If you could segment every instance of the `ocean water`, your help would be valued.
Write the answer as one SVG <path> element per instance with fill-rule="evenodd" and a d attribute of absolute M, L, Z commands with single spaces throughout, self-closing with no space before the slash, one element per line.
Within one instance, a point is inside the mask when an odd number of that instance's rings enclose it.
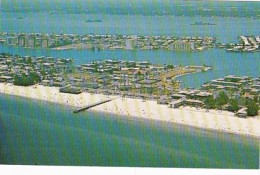
<path fill-rule="evenodd" d="M 0 164 L 43 165 L 67 165 L 90 166 L 162 167 L 225 168 L 244 168 L 254 169 L 259 168 L 259 144 L 257 139 L 248 137 L 203 130 L 181 125 L 160 122 L 131 119 L 125 117 L 87 111 L 77 114 L 72 114 L 73 108 L 14 96 L 0 94 L 0 156 Z"/>
<path fill-rule="evenodd" d="M 76 115 L 72 113 L 73 109 L 69 107 L 7 95 L 0 94 L 0 164 L 45 165 L 71 165 L 90 166 L 165 167 L 216 168 L 259 168 L 259 141 L 255 138 L 222 133 L 214 131 L 210 131 L 174 124 L 125 118 L 124 116 L 118 116 L 88 111 Z M 217 37 L 217 42 L 229 43 L 230 42 L 237 43 L 239 35 L 259 35 L 259 20 L 247 16 L 255 16 L 259 14 L 259 3 L 208 3 L 200 2 L 199 5 L 191 1 L 175 5 L 167 4 L 147 6 L 142 10 L 143 4 L 123 4 L 124 7 L 113 3 L 113 7 L 102 0 L 101 7 L 94 3 L 72 5 L 67 2 L 63 9 L 57 2 L 42 4 L 32 1 L 25 5 L 23 1 L 7 1 L 3 0 L 0 13 L 1 23 L 0 32 L 68 33 L 83 34 L 93 33 L 98 34 L 156 35 L 187 36 L 212 36 Z M 75 64 L 82 64 L 90 61 L 106 59 L 149 60 L 153 63 L 184 65 L 213 65 L 215 70 L 207 72 L 187 75 L 178 78 L 182 83 L 183 87 L 198 87 L 209 80 L 231 74 L 259 77 L 260 73 L 260 58 L 259 53 L 228 53 L 224 50 L 218 49 L 210 49 L 206 51 L 189 53 L 185 52 L 145 51 L 125 51 L 121 50 L 109 51 L 78 51 L 74 50 L 60 51 L 36 49 L 28 49 L 0 46 L 0 52 L 7 52 L 20 55 L 45 56 L 75 58 Z M 191 26 L 195 21 L 213 22 L 218 24 L 215 26 Z M 137 10 L 134 15 L 126 13 L 123 9 L 133 6 Z M 163 13 L 170 10 L 175 16 L 152 15 L 159 11 Z M 89 19 L 102 19 L 103 23 L 84 23 Z M 202 17 L 190 15 L 198 10 Z M 224 17 L 212 17 L 221 11 Z M 87 7 L 96 11 L 87 11 Z M 22 16 L 25 19 L 17 19 Z M 241 17 L 246 14 L 247 18 Z"/>

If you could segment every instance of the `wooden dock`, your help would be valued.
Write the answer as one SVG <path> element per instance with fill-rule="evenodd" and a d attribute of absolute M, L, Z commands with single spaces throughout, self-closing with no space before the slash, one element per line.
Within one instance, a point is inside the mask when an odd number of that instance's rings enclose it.
<path fill-rule="evenodd" d="M 72 112 L 74 113 L 78 113 L 82 111 L 86 110 L 99 105 L 112 101 L 114 99 L 106 99 L 108 100 L 103 100 L 99 102 L 85 106 L 77 109 Z"/>

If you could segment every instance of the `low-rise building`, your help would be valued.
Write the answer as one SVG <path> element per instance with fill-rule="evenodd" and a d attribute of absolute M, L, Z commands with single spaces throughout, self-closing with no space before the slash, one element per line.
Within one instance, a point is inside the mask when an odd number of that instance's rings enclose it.
<path fill-rule="evenodd" d="M 187 98 L 180 98 L 182 99 L 175 100 L 171 102 L 170 101 L 169 107 L 172 108 L 178 108 L 186 103 L 184 103 L 186 99 Z"/>
<path fill-rule="evenodd" d="M 0 76 L 0 82 L 11 83 L 13 82 L 13 77 L 9 76 Z"/>
<path fill-rule="evenodd" d="M 246 112 L 247 108 L 244 107 L 244 108 L 239 109 L 236 114 L 238 117 L 242 118 L 246 118 L 247 116 L 247 110 Z"/>
<path fill-rule="evenodd" d="M 169 97 L 165 96 L 162 96 L 157 100 L 157 104 L 169 104 L 169 100 L 170 101 Z"/>

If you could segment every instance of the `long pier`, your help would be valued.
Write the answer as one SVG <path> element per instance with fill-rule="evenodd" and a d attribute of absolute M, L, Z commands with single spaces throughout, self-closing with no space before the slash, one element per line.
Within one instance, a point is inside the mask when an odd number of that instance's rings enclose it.
<path fill-rule="evenodd" d="M 99 105 L 112 101 L 114 99 L 106 99 L 108 100 L 103 100 L 99 102 L 85 106 L 77 109 L 72 112 L 74 113 L 78 113 L 82 111 L 86 110 Z"/>

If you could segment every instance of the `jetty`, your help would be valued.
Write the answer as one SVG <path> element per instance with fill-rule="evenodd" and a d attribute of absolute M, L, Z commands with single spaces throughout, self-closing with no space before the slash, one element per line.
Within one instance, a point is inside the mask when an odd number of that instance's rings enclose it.
<path fill-rule="evenodd" d="M 103 100 L 89 105 L 82 107 L 79 108 L 73 111 L 73 113 L 78 113 L 82 111 L 86 110 L 99 105 L 112 101 L 114 99 L 105 99 L 107 100 Z"/>

